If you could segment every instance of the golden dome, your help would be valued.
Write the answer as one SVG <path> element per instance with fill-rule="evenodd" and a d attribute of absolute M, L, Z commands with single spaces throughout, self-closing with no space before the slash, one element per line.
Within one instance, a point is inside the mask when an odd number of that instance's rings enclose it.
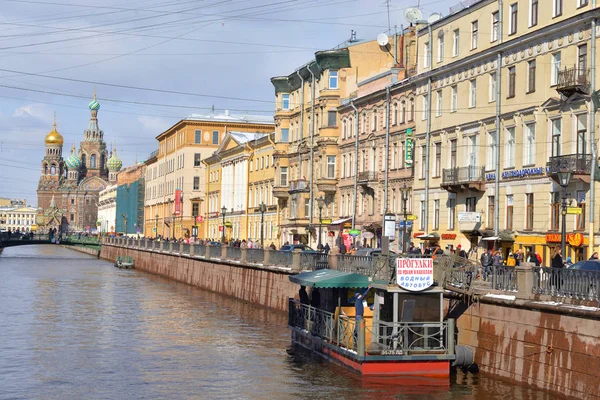
<path fill-rule="evenodd" d="M 64 140 L 61 134 L 57 131 L 56 127 L 56 123 L 54 123 L 54 126 L 52 131 L 46 135 L 45 140 L 46 145 L 63 145 L 64 141 Z"/>

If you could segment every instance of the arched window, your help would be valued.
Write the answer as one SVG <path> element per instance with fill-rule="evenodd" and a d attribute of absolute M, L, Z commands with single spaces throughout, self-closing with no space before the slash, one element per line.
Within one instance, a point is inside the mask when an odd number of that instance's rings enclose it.
<path fill-rule="evenodd" d="M 345 139 L 347 135 L 347 120 L 344 118 L 342 121 L 342 139 Z"/>
<path fill-rule="evenodd" d="M 400 123 L 405 123 L 406 121 L 406 102 L 404 99 L 401 103 L 400 118 Z"/>
<path fill-rule="evenodd" d="M 87 162 L 86 164 L 87 159 L 86 161 L 87 157 L 86 154 L 82 154 L 81 158 L 82 160 L 82 165 L 85 167 L 87 167 Z"/>
<path fill-rule="evenodd" d="M 353 118 L 351 117 L 349 117 L 348 122 L 349 126 L 348 129 L 349 137 L 354 137 L 355 133 L 354 128 Z"/>
<path fill-rule="evenodd" d="M 394 103 L 392 109 L 392 123 L 393 125 L 397 125 L 398 123 L 398 104 L 396 103 Z"/>
<path fill-rule="evenodd" d="M 94 154 L 92 154 L 90 158 L 90 168 L 95 169 L 96 167 L 96 155 Z"/>
<path fill-rule="evenodd" d="M 414 121 L 415 117 L 415 107 L 414 98 L 411 98 L 410 101 L 410 112 L 409 121 Z"/>
<path fill-rule="evenodd" d="M 50 174 L 52 175 L 56 175 L 56 166 L 54 165 L 52 165 L 50 169 Z"/>
<path fill-rule="evenodd" d="M 105 156 L 106 155 L 102 154 L 100 156 L 100 167 L 98 168 L 103 169 L 105 168 Z"/>
<path fill-rule="evenodd" d="M 48 165 L 46 164 L 45 163 L 43 167 L 44 173 L 44 175 L 47 175 L 48 173 Z"/>
<path fill-rule="evenodd" d="M 372 114 L 372 119 L 371 130 L 373 131 L 377 131 L 378 129 L 378 111 L 379 110 L 375 109 Z"/>

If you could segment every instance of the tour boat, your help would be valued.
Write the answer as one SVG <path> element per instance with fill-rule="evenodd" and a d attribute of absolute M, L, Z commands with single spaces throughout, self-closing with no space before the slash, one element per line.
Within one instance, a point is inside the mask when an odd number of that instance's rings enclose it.
<path fill-rule="evenodd" d="M 385 278 L 331 269 L 321 269 L 289 276 L 291 281 L 301 286 L 300 291 L 310 289 L 312 299 L 302 293 L 299 299 L 289 298 L 289 326 L 291 330 L 292 341 L 317 353 L 328 359 L 357 371 L 366 376 L 415 376 L 441 378 L 449 377 L 451 366 L 469 366 L 472 362 L 472 354 L 468 348 L 461 348 L 458 361 L 455 352 L 455 319 L 444 318 L 443 289 L 433 283 L 433 260 L 429 258 L 399 258 L 392 261 L 395 276 Z M 357 307 L 354 294 L 363 292 L 370 287 L 365 297 L 368 307 Z M 356 321 L 354 310 L 364 308 L 363 318 Z"/>
<path fill-rule="evenodd" d="M 134 267 L 134 263 L 132 258 L 130 257 L 126 257 L 122 258 L 121 256 L 118 256 L 115 262 L 115 267 L 117 267 L 123 269 L 133 269 Z"/>

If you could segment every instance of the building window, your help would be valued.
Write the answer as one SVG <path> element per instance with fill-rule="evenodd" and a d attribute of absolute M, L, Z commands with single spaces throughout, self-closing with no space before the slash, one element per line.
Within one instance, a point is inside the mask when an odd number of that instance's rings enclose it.
<path fill-rule="evenodd" d="M 440 201 L 441 200 L 437 199 L 435 200 L 434 201 L 434 214 L 433 229 L 435 230 L 439 230 L 440 207 Z"/>
<path fill-rule="evenodd" d="M 489 131 L 488 134 L 488 144 L 486 162 L 486 171 L 495 170 L 497 162 L 496 152 L 497 148 L 497 144 L 496 131 Z"/>
<path fill-rule="evenodd" d="M 403 100 L 401 103 L 400 116 L 400 123 L 402 123 L 402 124 L 406 122 L 406 101 Z"/>
<path fill-rule="evenodd" d="M 423 105 L 422 116 L 422 120 L 427 120 L 428 116 L 429 104 L 429 100 L 428 95 L 423 95 Z"/>
<path fill-rule="evenodd" d="M 585 230 L 586 202 L 586 191 L 577 191 L 577 207 L 581 208 L 582 212 L 576 216 L 576 229 L 579 230 Z"/>
<path fill-rule="evenodd" d="M 476 90 L 477 88 L 475 79 L 474 79 L 469 82 L 470 86 L 469 101 L 469 107 L 472 108 L 476 106 Z"/>
<path fill-rule="evenodd" d="M 423 201 L 420 201 L 420 229 L 423 230 L 425 229 L 424 221 L 425 219 L 425 201 L 421 200 Z"/>
<path fill-rule="evenodd" d="M 515 167 L 515 127 L 508 127 L 505 131 L 505 145 L 504 164 L 504 168 L 511 168 Z"/>
<path fill-rule="evenodd" d="M 459 31 L 458 29 L 453 31 L 453 57 L 454 57 L 458 56 L 459 52 L 459 48 L 460 40 Z"/>
<path fill-rule="evenodd" d="M 201 131 L 199 130 L 195 130 L 194 137 L 194 143 L 196 144 L 200 144 L 201 142 Z"/>
<path fill-rule="evenodd" d="M 457 166 L 457 139 L 452 139 L 450 142 L 451 146 L 450 147 L 450 168 L 456 168 Z"/>
<path fill-rule="evenodd" d="M 219 131 L 213 131 L 212 134 L 212 144 L 219 144 Z"/>
<path fill-rule="evenodd" d="M 578 0 L 578 7 L 580 7 L 587 6 L 588 4 L 588 0 Z"/>
<path fill-rule="evenodd" d="M 538 24 L 538 0 L 530 0 L 530 27 L 532 27 Z"/>
<path fill-rule="evenodd" d="M 398 121 L 398 104 L 396 103 L 395 102 L 392 106 L 391 112 L 392 112 L 391 118 L 392 120 L 392 125 L 397 125 Z"/>
<path fill-rule="evenodd" d="M 474 21 L 473 23 L 472 21 L 471 32 L 472 36 L 471 45 L 471 49 L 476 49 L 478 45 L 478 21 Z"/>
<path fill-rule="evenodd" d="M 414 98 L 411 98 L 410 101 L 410 107 L 409 122 L 414 121 L 415 117 L 415 107 Z"/>
<path fill-rule="evenodd" d="M 427 68 L 430 66 L 430 57 L 429 46 L 429 42 L 425 43 L 424 44 L 424 67 Z"/>
<path fill-rule="evenodd" d="M 536 88 L 535 90 L 536 84 L 535 86 L 536 78 L 536 62 L 537 61 L 533 60 L 528 62 L 528 92 L 526 93 L 530 93 L 535 92 Z"/>
<path fill-rule="evenodd" d="M 438 45 L 437 50 L 438 48 L 438 54 L 437 59 L 438 63 L 439 63 L 443 62 L 444 54 L 444 38 L 443 31 L 438 37 Z"/>
<path fill-rule="evenodd" d="M 497 11 L 493 13 L 492 14 L 492 27 L 491 38 L 491 42 L 497 41 L 499 37 L 499 12 Z"/>
<path fill-rule="evenodd" d="M 466 212 L 476 212 L 477 202 L 477 198 L 475 197 L 467 197 L 466 200 L 465 204 L 465 208 Z"/>
<path fill-rule="evenodd" d="M 75 216 L 72 212 L 70 215 L 70 222 L 74 222 L 75 218 Z"/>
<path fill-rule="evenodd" d="M 397 143 L 393 143 L 392 159 L 391 166 L 391 167 L 393 170 L 397 168 L 398 149 L 398 147 Z"/>
<path fill-rule="evenodd" d="M 562 15 L 563 11 L 563 1 L 561 0 L 553 0 L 553 17 L 557 17 Z"/>
<path fill-rule="evenodd" d="M 578 46 L 578 66 L 579 72 L 578 70 L 579 75 L 585 74 L 585 72 L 587 68 L 587 44 L 583 44 L 583 45 Z"/>
<path fill-rule="evenodd" d="M 285 187 L 289 186 L 288 185 L 288 167 L 280 167 L 280 186 Z"/>
<path fill-rule="evenodd" d="M 512 35 L 517 33 L 518 15 L 518 5 L 519 4 L 515 3 L 510 6 L 510 11 L 509 30 L 509 34 Z"/>
<path fill-rule="evenodd" d="M 435 158 L 434 173 L 434 177 L 440 177 L 441 175 L 441 164 L 442 148 L 441 143 L 436 143 L 434 144 L 435 150 Z"/>
<path fill-rule="evenodd" d="M 337 112 L 335 111 L 328 111 L 328 127 L 336 127 L 337 125 Z"/>
<path fill-rule="evenodd" d="M 508 91 L 507 98 L 511 98 L 515 97 L 516 76 L 516 70 L 515 66 L 513 66 L 508 68 Z"/>
<path fill-rule="evenodd" d="M 525 132 L 526 138 L 525 136 L 524 151 L 524 160 L 523 162 L 524 166 L 529 165 L 535 165 L 535 123 L 525 124 Z"/>
<path fill-rule="evenodd" d="M 586 144 L 587 122 L 587 114 L 579 114 L 576 119 L 577 127 L 577 142 L 576 155 L 586 155 Z"/>
<path fill-rule="evenodd" d="M 558 82 L 558 78 L 561 66 L 561 53 L 560 52 L 552 54 L 551 80 L 551 85 L 556 85 Z"/>
<path fill-rule="evenodd" d="M 96 160 L 97 158 L 95 154 L 92 154 L 90 158 L 90 168 L 95 169 L 96 167 Z"/>
<path fill-rule="evenodd" d="M 551 216 L 550 225 L 550 230 L 559 230 L 560 224 L 560 215 L 561 217 L 560 208 L 561 207 L 560 200 L 560 192 L 549 193 L 551 194 L 550 209 Z"/>
<path fill-rule="evenodd" d="M 425 179 L 426 169 L 426 146 L 421 146 L 421 164 L 420 179 Z"/>
<path fill-rule="evenodd" d="M 531 230 L 533 229 L 534 219 L 534 194 L 532 193 L 527 193 L 526 196 L 526 225 L 525 229 L 527 230 Z"/>
<path fill-rule="evenodd" d="M 70 199 L 70 204 L 73 205 L 75 204 L 75 199 L 73 198 Z"/>
<path fill-rule="evenodd" d="M 338 71 L 330 71 L 329 74 L 329 89 L 338 89 Z"/>
<path fill-rule="evenodd" d="M 495 72 L 494 73 L 490 73 L 489 78 L 489 89 L 490 87 L 489 96 L 489 102 L 494 102 L 496 101 L 497 83 L 497 76 Z"/>
<path fill-rule="evenodd" d="M 199 190 L 200 184 L 200 178 L 199 176 L 195 176 L 193 179 L 193 190 Z"/>
<path fill-rule="evenodd" d="M 506 230 L 512 231 L 513 229 L 513 195 L 506 195 Z"/>
<path fill-rule="evenodd" d="M 372 113 L 371 130 L 374 131 L 378 130 L 378 110 L 374 109 Z"/>
<path fill-rule="evenodd" d="M 562 118 L 557 118 L 552 120 L 551 119 L 552 139 L 552 157 L 557 157 L 561 155 L 561 140 Z"/>
<path fill-rule="evenodd" d="M 495 196 L 488 196 L 488 206 L 487 225 L 488 229 L 495 229 Z"/>
<path fill-rule="evenodd" d="M 327 156 L 327 178 L 332 179 L 336 178 L 335 177 L 336 160 L 336 156 Z"/>
<path fill-rule="evenodd" d="M 282 96 L 282 110 L 289 110 L 290 108 L 290 94 L 288 93 L 283 93 Z"/>
<path fill-rule="evenodd" d="M 441 116 L 442 114 L 442 90 L 437 90 L 439 91 L 436 91 L 437 98 L 436 115 L 437 116 Z"/>
<path fill-rule="evenodd" d="M 281 128 L 281 142 L 285 143 L 289 142 L 289 128 Z"/>
<path fill-rule="evenodd" d="M 468 137 L 468 149 L 469 162 L 471 166 L 477 166 L 478 164 L 478 150 L 479 152 L 478 145 L 478 135 L 472 135 Z"/>
<path fill-rule="evenodd" d="M 194 156 L 194 167 L 198 167 L 201 166 L 201 154 L 199 153 L 195 153 Z"/>
<path fill-rule="evenodd" d="M 451 112 L 456 112 L 457 110 L 458 100 L 458 96 L 457 85 L 455 85 L 451 87 Z"/>
<path fill-rule="evenodd" d="M 448 214 L 448 228 L 449 230 L 453 230 L 455 229 L 456 209 L 456 199 L 454 198 L 449 198 L 447 202 Z"/>

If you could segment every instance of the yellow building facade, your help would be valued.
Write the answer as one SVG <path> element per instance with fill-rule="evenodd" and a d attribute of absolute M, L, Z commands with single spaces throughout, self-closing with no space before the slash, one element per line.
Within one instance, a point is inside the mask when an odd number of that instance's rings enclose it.
<path fill-rule="evenodd" d="M 573 262 L 590 256 L 590 222 L 598 226 L 598 211 L 590 221 L 590 199 L 598 193 L 591 193 L 592 169 L 597 165 L 592 159 L 593 131 L 590 94 L 592 77 L 597 71 L 592 61 L 594 45 L 591 30 L 592 19 L 600 15 L 586 0 L 544 2 L 532 0 L 505 1 L 483 0 L 419 30 L 417 41 L 419 52 L 418 73 L 414 80 L 416 91 L 415 173 L 413 207 L 418 216 L 416 236 L 434 237 L 439 245 L 477 249 L 502 247 L 506 254 L 510 248 L 539 251 L 548 266 L 550 249 L 560 244 L 560 227 L 562 189 L 556 176 L 560 169 L 567 169 L 574 173 L 566 189 L 567 204 L 581 210 L 579 215 L 567 215 L 566 230 L 570 238 L 583 236 L 584 240 L 570 240 L 566 256 L 572 256 Z"/>
<path fill-rule="evenodd" d="M 341 121 L 338 110 L 342 100 L 358 90 L 358 83 L 389 70 L 398 63 L 398 49 L 402 47 L 401 35 L 395 38 L 390 38 L 388 45 L 382 47 L 375 41 L 360 42 L 351 40 L 335 49 L 315 53 L 314 59 L 285 76 L 273 77 L 271 81 L 275 89 L 275 123 L 275 183 L 273 195 L 277 198 L 280 212 L 279 243 L 304 243 L 316 248 L 322 219 L 333 222 L 340 214 L 339 206 L 340 156 L 339 146 Z M 317 199 L 322 199 L 320 205 Z"/>
<path fill-rule="evenodd" d="M 207 175 L 207 227 L 206 238 L 216 241 L 251 240 L 259 244 L 263 241 L 265 246 L 276 240 L 278 234 L 279 218 L 276 201 L 273 195 L 274 174 L 273 155 L 275 146 L 273 133 L 243 132 L 230 131 L 214 154 L 205 160 Z"/>
<path fill-rule="evenodd" d="M 206 237 L 208 212 L 207 200 L 210 187 L 206 181 L 208 175 L 204 160 L 217 151 L 230 131 L 271 133 L 274 127 L 271 117 L 240 115 L 225 114 L 198 115 L 194 114 L 180 121 L 156 137 L 159 149 L 152 153 L 146 162 L 145 228 L 146 235 L 152 237 L 156 236 L 181 238 L 191 236 Z M 176 193 L 180 193 L 178 210 L 176 210 Z"/>

